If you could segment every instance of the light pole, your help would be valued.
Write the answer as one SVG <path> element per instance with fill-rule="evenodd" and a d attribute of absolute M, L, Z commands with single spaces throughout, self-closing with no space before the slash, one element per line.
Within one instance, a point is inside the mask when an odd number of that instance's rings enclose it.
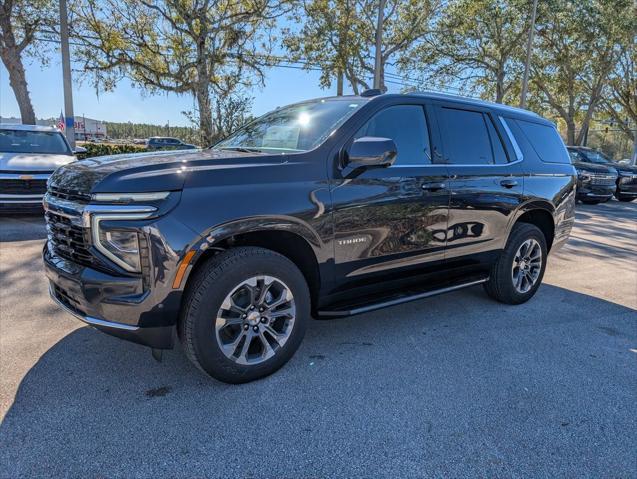
<path fill-rule="evenodd" d="M 537 0 L 533 0 L 532 14 L 531 18 L 531 22 L 527 44 L 526 58 L 520 101 L 520 108 L 526 108 L 526 98 L 528 90 L 528 83 L 531 57 L 533 40 L 534 36 L 535 26 L 537 7 Z"/>
<path fill-rule="evenodd" d="M 68 35 L 68 17 L 66 0 L 60 0 L 60 33 L 62 60 L 65 116 L 65 132 L 68 142 L 73 150 L 75 147 L 75 135 L 72 90 L 71 72 Z"/>
<path fill-rule="evenodd" d="M 381 89 L 381 74 L 382 52 L 382 33 L 384 17 L 384 12 L 385 0 L 379 0 L 379 8 L 376 32 L 375 41 L 375 58 L 374 77 L 373 88 L 377 89 Z"/>

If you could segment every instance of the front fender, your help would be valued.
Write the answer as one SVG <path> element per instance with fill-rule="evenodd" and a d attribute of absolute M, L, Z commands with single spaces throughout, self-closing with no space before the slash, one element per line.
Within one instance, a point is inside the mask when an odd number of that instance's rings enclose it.
<path fill-rule="evenodd" d="M 205 243 L 204 249 L 219 243 L 233 236 L 261 231 L 280 231 L 292 233 L 304 239 L 312 248 L 319 261 L 323 259 L 325 249 L 325 245 L 319 236 L 309 225 L 298 218 L 283 215 L 279 216 L 253 216 L 235 220 L 219 225 L 212 227 L 205 231 L 201 238 L 199 247 Z"/>

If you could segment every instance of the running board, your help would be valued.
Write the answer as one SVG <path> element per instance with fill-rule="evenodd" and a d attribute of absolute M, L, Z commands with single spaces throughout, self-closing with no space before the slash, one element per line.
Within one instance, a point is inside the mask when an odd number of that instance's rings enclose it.
<path fill-rule="evenodd" d="M 374 303 L 369 303 L 363 306 L 345 307 L 342 309 L 338 308 L 333 310 L 318 310 L 318 316 L 322 318 L 332 318 L 349 316 L 369 312 L 388 307 L 397 305 L 422 299 L 470 287 L 487 282 L 489 278 L 485 277 L 480 279 L 447 287 L 422 292 L 413 294 L 398 293 L 389 299 Z"/>

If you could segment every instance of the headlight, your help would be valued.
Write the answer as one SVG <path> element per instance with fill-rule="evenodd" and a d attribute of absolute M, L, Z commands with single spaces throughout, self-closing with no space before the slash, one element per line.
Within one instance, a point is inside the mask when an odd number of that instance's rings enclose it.
<path fill-rule="evenodd" d="M 113 262 L 127 271 L 137 273 L 141 272 L 140 245 L 139 233 L 135 230 L 119 228 L 112 226 L 104 226 L 101 222 L 119 220 L 123 221 L 148 219 L 153 216 L 157 209 L 150 206 L 108 205 L 88 205 L 84 211 L 84 227 L 90 227 L 92 240 L 94 247 Z"/>
<path fill-rule="evenodd" d="M 110 230 L 98 229 L 99 245 L 108 252 L 107 256 L 125 269 L 134 272 L 141 272 L 141 265 L 138 233 L 134 231 L 118 230 Z"/>
<path fill-rule="evenodd" d="M 590 174 L 588 172 L 576 168 L 577 174 L 578 174 L 578 178 L 582 181 L 589 181 L 591 178 Z"/>

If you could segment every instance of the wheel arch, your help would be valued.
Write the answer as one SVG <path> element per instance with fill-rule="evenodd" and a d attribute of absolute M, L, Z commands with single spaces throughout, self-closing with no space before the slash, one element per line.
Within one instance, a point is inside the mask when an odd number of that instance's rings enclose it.
<path fill-rule="evenodd" d="M 318 235 L 306 225 L 294 218 L 266 218 L 260 217 L 239 220 L 212 228 L 205 232 L 194 247 L 198 253 L 194 255 L 189 271 L 183 280 L 182 288 L 185 292 L 197 271 L 210 258 L 222 251 L 241 246 L 249 246 L 260 247 L 274 251 L 289 259 L 297 266 L 307 281 L 310 292 L 313 308 L 317 303 L 323 278 L 320 265 L 325 259 L 325 246 Z"/>
<path fill-rule="evenodd" d="M 524 223 L 531 224 L 539 228 L 544 235 L 549 252 L 551 248 L 555 237 L 555 227 L 554 208 L 549 202 L 539 201 L 534 201 L 524 205 L 519 209 L 517 214 L 508 231 L 507 241 L 512 229 L 518 223 Z"/>

